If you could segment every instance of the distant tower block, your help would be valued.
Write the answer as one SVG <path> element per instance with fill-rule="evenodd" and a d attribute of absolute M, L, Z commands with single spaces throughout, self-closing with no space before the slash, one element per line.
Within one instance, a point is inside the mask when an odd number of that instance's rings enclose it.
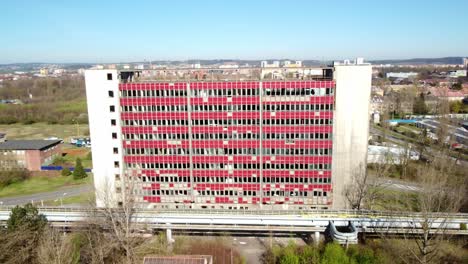
<path fill-rule="evenodd" d="M 467 70 L 466 78 L 467 76 L 468 78 L 468 58 L 463 58 L 463 63 L 465 70 Z"/>

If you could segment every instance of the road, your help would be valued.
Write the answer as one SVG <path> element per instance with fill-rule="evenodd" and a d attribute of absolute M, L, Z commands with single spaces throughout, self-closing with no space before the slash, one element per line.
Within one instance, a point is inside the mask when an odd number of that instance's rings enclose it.
<path fill-rule="evenodd" d="M 401 145 L 401 146 L 405 146 L 405 144 L 409 144 L 409 146 L 413 146 L 415 144 L 402 140 L 390 134 L 393 132 L 388 131 L 385 138 L 389 139 L 394 142 Z M 383 136 L 383 131 L 379 130 L 372 126 L 370 126 L 370 134 L 373 134 Z M 438 151 L 437 151 L 430 147 L 426 147 L 425 150 L 426 152 L 431 154 L 435 156 L 437 156 Z M 464 160 L 460 159 L 457 159 L 457 163 L 459 165 L 466 167 L 468 166 L 468 162 Z M 454 157 L 451 157 L 452 160 L 456 160 Z"/>
<path fill-rule="evenodd" d="M 421 190 L 421 189 L 417 184 L 413 183 L 409 183 L 404 181 L 400 181 L 392 179 L 372 179 L 371 177 L 371 181 L 378 181 L 376 182 L 382 184 L 382 186 L 389 190 L 406 191 L 416 192 Z"/>
<path fill-rule="evenodd" d="M 0 198 L 0 205 L 9 206 L 20 205 L 32 202 L 40 204 L 42 200 L 43 201 L 57 200 L 57 199 L 74 196 L 77 196 L 84 193 L 87 193 L 93 190 L 93 185 L 81 185 L 79 186 L 63 188 L 55 191 L 40 193 L 28 195 L 11 197 L 4 198 Z"/>

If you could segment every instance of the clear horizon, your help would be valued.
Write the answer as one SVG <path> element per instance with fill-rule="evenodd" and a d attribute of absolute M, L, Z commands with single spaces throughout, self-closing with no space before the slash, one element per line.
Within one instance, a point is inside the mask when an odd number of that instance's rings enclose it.
<path fill-rule="evenodd" d="M 279 1 L 242 1 L 228 2 L 208 1 L 186 2 L 140 1 L 131 5 L 125 1 L 79 1 L 73 2 L 51 1 L 40 2 L 22 0 L 3 3 L 3 14 L 0 21 L 5 26 L 1 39 L 0 64 L 41 62 L 46 63 L 112 63 L 141 61 L 222 59 L 259 60 L 267 58 L 283 58 L 307 60 L 329 60 L 360 57 L 371 60 L 454 57 L 468 55 L 468 34 L 466 30 L 468 1 L 458 0 L 446 4 L 442 2 L 432 3 L 425 1 L 393 1 L 389 3 L 378 3 L 368 0 L 352 3 L 341 1 L 313 3 L 309 1 L 294 1 L 286 3 Z"/>
<path fill-rule="evenodd" d="M 88 61 L 76 62 L 72 61 L 68 62 L 41 61 L 20 62 L 16 62 L 0 63 L 0 65 L 19 64 L 115 64 L 136 63 L 140 63 L 151 62 L 148 60 L 144 61 L 121 61 L 117 62 L 113 61 L 103 62 L 98 62 Z M 180 62 L 192 61 L 215 60 L 219 60 L 230 61 L 228 60 L 237 61 L 263 61 L 261 60 L 271 61 L 280 60 L 278 61 L 289 60 L 293 60 L 288 58 L 271 58 L 249 59 L 239 59 L 221 58 L 205 59 L 197 59 L 175 60 L 150 60 L 153 62 L 157 61 Z M 397 59 L 390 58 L 386 59 L 372 59 L 364 58 L 365 61 L 382 61 L 393 60 L 398 61 L 402 60 L 423 59 L 432 59 L 455 58 L 468 58 L 468 56 L 449 56 L 445 57 L 424 57 L 415 58 L 417 57 L 412 57 Z M 341 58 L 324 60 L 326 62 L 337 61 L 341 61 L 347 59 L 353 60 L 357 58 L 354 57 Z M 299 58 L 296 60 L 305 61 L 320 61 L 315 59 L 303 59 Z M 460 60 L 460 64 L 462 63 Z"/>

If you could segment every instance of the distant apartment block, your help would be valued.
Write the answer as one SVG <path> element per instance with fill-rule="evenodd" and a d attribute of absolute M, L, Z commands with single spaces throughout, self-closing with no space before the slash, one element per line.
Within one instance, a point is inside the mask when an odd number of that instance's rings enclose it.
<path fill-rule="evenodd" d="M 0 168 L 8 170 L 17 169 L 26 169 L 30 171 L 40 171 L 42 166 L 50 165 L 53 161 L 53 159 L 61 154 L 61 140 L 7 140 L 0 143 Z"/>
<path fill-rule="evenodd" d="M 414 78 L 418 76 L 418 73 L 416 72 L 388 72 L 387 74 L 386 72 L 386 77 L 389 78 L 398 78 L 403 79 Z"/>
<path fill-rule="evenodd" d="M 103 206 L 110 200 L 113 207 L 122 203 L 126 188 L 131 184 L 135 201 L 142 207 L 172 209 L 277 209 L 282 210 L 344 208 L 343 189 L 356 169 L 366 164 L 369 118 L 369 108 L 372 67 L 359 59 L 358 63 L 344 63 L 313 69 L 321 74 L 309 79 L 289 79 L 280 81 L 268 79 L 234 80 L 187 80 L 170 82 L 158 79 L 152 80 L 140 78 L 138 70 L 115 70 L 105 69 L 89 70 L 85 72 L 93 162 L 93 171 L 98 206 Z"/>

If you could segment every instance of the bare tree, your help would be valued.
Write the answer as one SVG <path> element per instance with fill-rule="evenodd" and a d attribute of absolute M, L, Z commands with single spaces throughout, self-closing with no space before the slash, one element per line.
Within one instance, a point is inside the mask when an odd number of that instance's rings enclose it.
<path fill-rule="evenodd" d="M 408 193 L 401 195 L 402 201 L 407 203 L 407 208 L 412 208 L 419 213 L 417 216 L 407 218 L 407 222 L 408 230 L 404 237 L 410 243 L 415 243 L 415 247 L 408 247 L 407 249 L 418 263 L 431 263 L 436 262 L 441 243 L 450 238 L 447 233 L 448 227 L 448 223 L 451 213 L 458 212 L 463 202 L 466 185 L 465 179 L 456 175 L 455 170 L 461 168 L 456 168 L 453 160 L 447 156 L 443 157 L 439 156 L 439 158 L 429 165 L 421 166 L 418 169 L 416 175 L 420 187 L 418 191 L 414 193 Z"/>
<path fill-rule="evenodd" d="M 411 210 L 418 213 L 414 214 L 408 213 L 408 217 L 400 218 L 400 222 L 406 229 L 404 236 L 406 246 L 400 250 L 407 253 L 400 256 L 411 256 L 408 258 L 402 257 L 402 261 L 409 263 L 433 263 L 439 261 L 440 253 L 440 248 L 450 237 L 447 232 L 449 228 L 449 222 L 452 213 L 459 212 L 465 198 L 465 193 L 467 185 L 466 168 L 456 162 L 450 155 L 450 151 L 446 144 L 446 140 L 449 135 L 448 121 L 442 112 L 439 116 L 439 126 L 436 132 L 438 140 L 432 145 L 428 140 L 421 142 L 426 152 L 430 152 L 433 157 L 431 162 L 424 164 L 418 164 L 413 176 L 419 187 L 416 191 L 398 193 L 396 199 L 407 210 Z"/>
<path fill-rule="evenodd" d="M 361 163 L 354 171 L 351 176 L 352 178 L 350 183 L 344 189 L 344 196 L 351 208 L 359 210 L 364 209 L 372 209 L 375 202 L 380 196 L 385 188 L 383 178 L 387 177 L 389 170 L 390 166 L 386 163 L 374 163 L 373 177 L 371 178 L 369 171 L 366 169 L 365 165 Z"/>
<path fill-rule="evenodd" d="M 73 247 L 69 237 L 64 233 L 58 231 L 51 228 L 48 228 L 42 235 L 37 254 L 38 258 L 38 262 L 42 264 L 62 264 L 73 263 L 76 261 L 73 257 Z"/>
<path fill-rule="evenodd" d="M 403 179 L 407 179 L 408 177 L 408 169 L 412 156 L 412 152 L 409 143 L 405 142 L 401 147 L 398 152 L 397 159 L 397 163 L 396 161 L 400 174 L 400 178 Z"/>
<path fill-rule="evenodd" d="M 89 240 L 93 243 L 101 243 L 108 239 L 113 242 L 101 248 L 95 258 L 101 259 L 107 255 L 106 252 L 118 251 L 122 251 L 125 263 L 134 263 L 136 259 L 135 248 L 143 242 L 142 238 L 139 236 L 136 224 L 137 220 L 135 194 L 134 196 L 135 186 L 139 180 L 137 177 L 128 176 L 117 186 L 111 186 L 102 193 L 99 194 L 104 202 L 104 206 L 97 209 L 90 217 L 91 225 L 94 229 L 87 233 Z M 104 230 L 108 233 L 106 237 L 99 236 L 95 230 Z M 115 189 L 120 191 L 116 194 L 111 192 Z"/>

